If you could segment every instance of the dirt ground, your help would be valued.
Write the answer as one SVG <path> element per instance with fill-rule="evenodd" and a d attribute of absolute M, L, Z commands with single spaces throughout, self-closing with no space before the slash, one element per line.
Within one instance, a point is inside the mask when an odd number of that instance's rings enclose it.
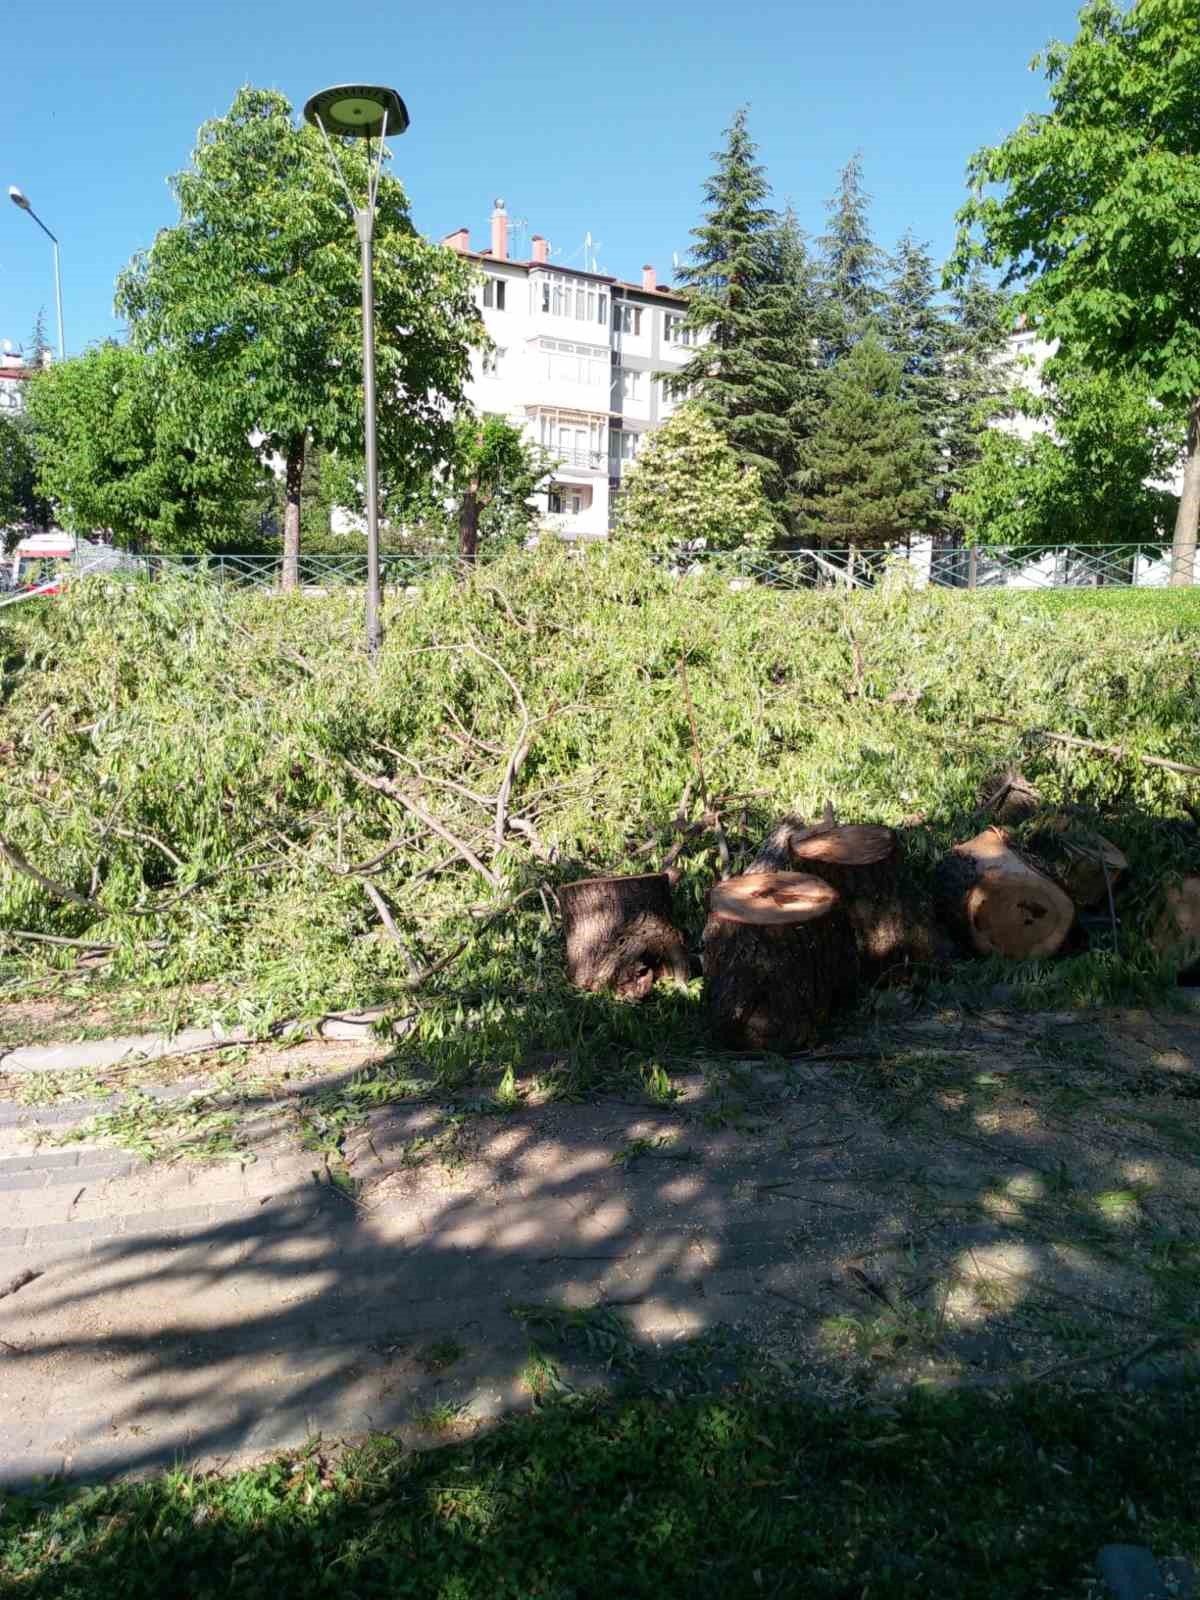
<path fill-rule="evenodd" d="M 494 1086 L 450 1096 L 387 1077 L 386 1047 L 308 1044 L 122 1067 L 101 1075 L 15 1074 L 0 1079 L 0 1280 L 39 1275 L 0 1301 L 0 1452 L 20 1470 L 133 1470 L 170 1459 L 238 1459 L 306 1437 L 387 1426 L 421 1439 L 463 1431 L 545 1394 L 605 1384 L 680 1393 L 759 1373 L 786 1387 L 842 1400 L 883 1399 L 914 1384 L 1157 1384 L 1188 1367 L 1200 1335 L 1200 1016 L 1190 1013 L 906 1012 L 898 1006 L 887 1022 L 805 1058 L 696 1061 L 666 1081 L 580 1104 L 544 1101 L 532 1079 L 497 1104 Z"/>

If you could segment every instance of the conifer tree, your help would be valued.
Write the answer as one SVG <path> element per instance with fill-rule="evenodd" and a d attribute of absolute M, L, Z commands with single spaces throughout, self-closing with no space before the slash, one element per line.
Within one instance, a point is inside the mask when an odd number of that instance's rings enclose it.
<path fill-rule="evenodd" d="M 916 406 L 902 397 L 902 374 L 899 361 L 889 353 L 876 332 L 866 332 L 829 375 L 823 418 L 806 451 L 812 483 L 799 500 L 799 529 L 810 541 L 832 548 L 876 548 L 901 541 L 928 523 L 932 496 L 932 451 Z"/>
<path fill-rule="evenodd" d="M 32 368 L 40 368 L 44 366 L 46 356 L 53 353 L 46 330 L 44 307 L 39 309 L 23 354 L 25 365 Z"/>
<path fill-rule="evenodd" d="M 932 260 L 927 248 L 906 231 L 891 262 L 892 272 L 880 314 L 886 345 L 901 367 L 900 397 L 914 408 L 929 448 L 931 468 L 940 478 L 945 469 L 944 443 L 955 404 L 949 366 L 954 348 L 954 334 L 947 308 L 937 302 L 937 285 Z M 930 498 L 928 519 L 912 531 L 932 534 L 940 530 L 943 498 L 936 483 Z"/>
<path fill-rule="evenodd" d="M 691 259 L 678 275 L 690 299 L 687 323 L 700 342 L 696 354 L 675 380 L 691 389 L 703 410 L 712 418 L 744 467 L 757 471 L 775 520 L 782 532 L 794 463 L 793 408 L 797 395 L 793 291 L 781 282 L 781 238 L 779 220 L 767 203 L 770 189 L 747 128 L 746 110 L 741 108 L 727 131 L 725 147 L 713 156 L 717 167 L 705 186 L 706 215 L 694 232 Z M 798 234 L 794 229 L 786 249 L 793 252 Z"/>
<path fill-rule="evenodd" d="M 943 535 L 959 543 L 967 532 L 953 499 L 964 491 L 968 475 L 980 458 L 990 423 L 1014 382 L 1013 366 L 1007 355 L 1007 342 L 1013 323 L 1011 296 L 989 283 L 977 265 L 953 285 L 951 292 L 951 339 L 946 361 L 949 403 L 940 444 L 942 471 L 938 487 Z"/>
<path fill-rule="evenodd" d="M 826 338 L 825 359 L 829 365 L 845 354 L 862 334 L 875 323 L 881 300 L 879 281 L 885 257 L 872 238 L 869 221 L 870 198 L 862 187 L 862 153 L 856 152 L 842 170 L 837 191 L 828 204 L 829 231 L 821 237 L 824 293 L 828 302 L 829 327 Z"/>

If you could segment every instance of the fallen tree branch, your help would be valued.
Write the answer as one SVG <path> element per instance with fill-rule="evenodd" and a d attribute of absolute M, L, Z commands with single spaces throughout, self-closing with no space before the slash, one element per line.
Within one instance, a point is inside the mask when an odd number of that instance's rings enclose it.
<path fill-rule="evenodd" d="M 390 779 L 370 775 L 347 760 L 346 767 L 360 782 L 398 802 L 419 819 L 432 832 L 439 836 L 493 888 L 501 886 L 499 878 L 468 845 L 456 836 L 418 802 Z"/>
<path fill-rule="evenodd" d="M 400 935 L 389 907 L 380 892 L 370 879 L 363 879 L 363 889 L 378 913 L 387 935 L 400 951 L 409 969 L 410 976 L 415 977 L 421 976 L 421 968 L 415 957 Z"/>
<path fill-rule="evenodd" d="M 1118 745 L 1106 744 L 1065 733 L 1042 729 L 1029 729 L 1024 731 L 1024 737 L 1037 738 L 1104 755 L 1118 761 L 1134 760 L 1164 770 L 1190 776 L 1200 776 L 1200 766 L 1183 763 L 1147 754 Z M 986 715 L 977 719 L 978 724 L 991 724 L 1019 728 L 1020 724 L 1013 719 Z"/>
<path fill-rule="evenodd" d="M 0 834 L 0 854 L 13 869 L 37 884 L 45 891 L 60 900 L 88 908 L 98 907 L 98 902 L 90 896 L 81 895 L 48 877 L 31 864 L 11 841 Z"/>

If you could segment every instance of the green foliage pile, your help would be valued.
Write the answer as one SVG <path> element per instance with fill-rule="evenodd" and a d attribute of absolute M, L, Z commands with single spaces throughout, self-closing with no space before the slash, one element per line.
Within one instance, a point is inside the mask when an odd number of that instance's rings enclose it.
<path fill-rule="evenodd" d="M 685 656 L 712 803 L 720 805 L 735 853 L 752 851 L 771 819 L 790 807 L 812 816 L 830 799 L 845 819 L 890 823 L 924 812 L 910 849 L 915 873 L 979 822 L 976 794 L 991 771 L 1016 758 L 1051 803 L 1081 801 L 1113 815 L 1109 830 L 1137 861 L 1137 814 L 1178 812 L 1184 779 L 1144 765 L 1023 740 L 1022 730 L 1050 728 L 1194 763 L 1200 755 L 1195 719 L 1197 617 L 1164 594 L 1157 609 L 1045 608 L 1037 596 L 910 592 L 887 581 L 867 595 L 737 588 L 715 571 L 679 578 L 617 543 L 576 554 L 555 546 L 485 564 L 467 580 L 438 576 L 387 603 L 387 637 L 377 673 L 363 659 L 361 591 L 316 598 L 226 592 L 203 581 L 82 580 L 60 599 L 0 612 L 0 794 L 8 859 L 0 862 L 0 926 L 9 974 L 76 960 L 79 949 L 16 938 L 13 930 L 107 946 L 111 973 L 147 986 L 214 985 L 212 1006 L 230 1020 L 268 1022 L 375 1003 L 418 1019 L 405 1046 L 450 1072 L 525 1064 L 531 1051 L 645 1051 L 647 1034 L 682 1048 L 701 1023 L 693 997 L 664 995 L 639 1012 L 566 991 L 555 925 L 538 888 L 578 876 L 653 868 L 680 837 L 674 819 L 689 785 L 689 815 L 700 813 L 679 662 Z M 699 832 L 686 843 L 677 905 L 693 937 L 717 866 L 713 840 Z M 497 846 L 494 803 L 513 767 L 507 828 Z M 395 922 L 395 942 L 365 886 L 367 879 Z M 466 945 L 461 954 L 414 989 L 413 978 Z M 409 803 L 370 785 L 385 778 Z M 469 867 L 446 831 L 476 856 Z M 13 850 L 41 879 L 12 867 Z"/>

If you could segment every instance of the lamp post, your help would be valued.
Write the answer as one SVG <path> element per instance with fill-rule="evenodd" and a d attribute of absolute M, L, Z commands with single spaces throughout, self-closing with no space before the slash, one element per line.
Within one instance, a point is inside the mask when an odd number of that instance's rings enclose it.
<path fill-rule="evenodd" d="M 59 242 L 57 238 L 37 215 L 24 193 L 17 186 L 10 186 L 8 193 L 13 203 L 28 214 L 51 240 L 53 248 L 59 350 L 60 360 L 66 360 L 60 271 Z"/>
<path fill-rule="evenodd" d="M 305 119 L 320 130 L 347 196 L 361 248 L 362 274 L 362 306 L 368 561 L 366 614 L 368 658 L 375 661 L 380 643 L 380 590 L 374 329 L 373 244 L 377 197 L 385 136 L 402 134 L 410 124 L 406 107 L 397 92 L 384 86 L 338 85 L 314 94 L 304 106 Z M 366 138 L 368 190 L 365 206 L 358 206 L 348 184 L 330 136 Z M 371 161 L 371 139 L 378 139 L 375 163 Z"/>

